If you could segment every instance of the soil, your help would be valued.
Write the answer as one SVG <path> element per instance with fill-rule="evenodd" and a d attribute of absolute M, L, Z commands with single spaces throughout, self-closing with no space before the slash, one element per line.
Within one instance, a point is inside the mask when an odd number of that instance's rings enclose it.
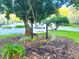
<path fill-rule="evenodd" d="M 26 47 L 26 57 L 25 55 L 24 59 L 79 59 L 79 46 L 78 46 L 72 42 L 72 41 L 67 38 L 61 37 L 51 37 L 51 38 L 47 40 L 44 38 L 37 38 L 39 39 L 33 42 L 25 42 L 24 45 L 25 49 Z M 12 38 L 0 39 L 0 47 L 2 47 L 5 43 L 10 42 L 11 43 L 15 43 L 22 37 L 14 37 Z"/>

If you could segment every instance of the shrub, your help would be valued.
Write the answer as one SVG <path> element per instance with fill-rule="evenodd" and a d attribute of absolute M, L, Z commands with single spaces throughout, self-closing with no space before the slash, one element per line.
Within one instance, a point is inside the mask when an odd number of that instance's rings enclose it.
<path fill-rule="evenodd" d="M 11 29 L 13 27 L 8 26 L 4 26 L 1 28 L 6 29 Z"/>
<path fill-rule="evenodd" d="M 22 25 L 16 25 L 15 28 L 24 28 L 26 26 Z"/>

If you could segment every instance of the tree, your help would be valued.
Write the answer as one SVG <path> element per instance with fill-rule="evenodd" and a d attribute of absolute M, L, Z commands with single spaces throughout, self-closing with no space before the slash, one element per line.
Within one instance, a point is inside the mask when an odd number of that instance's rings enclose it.
<path fill-rule="evenodd" d="M 21 19 L 14 14 L 9 14 L 10 20 L 9 18 L 9 22 L 8 20 L 9 24 L 12 23 L 21 22 L 23 20 L 19 20 Z"/>
<path fill-rule="evenodd" d="M 6 24 L 7 26 L 7 18 L 4 17 L 7 15 L 3 14 L 0 14 L 0 24 Z"/>
<path fill-rule="evenodd" d="M 56 29 L 61 25 L 65 24 L 69 24 L 68 18 L 64 16 L 60 15 L 58 15 L 52 14 L 54 15 L 50 15 L 48 18 L 47 17 L 45 21 L 42 21 L 43 23 L 51 25 L 49 24 L 54 23 L 56 27 L 54 30 L 58 30 Z"/>
<path fill-rule="evenodd" d="M 28 24 L 28 22 L 29 18 L 31 22 L 39 21 L 37 22 L 39 22 L 46 17 L 55 12 L 55 10 L 54 6 L 52 2 L 52 0 L 41 0 L 43 1 L 37 0 L 2 0 L 2 4 L 7 7 L 6 8 L 6 10 L 5 8 L 7 16 L 6 16 L 9 20 L 9 14 L 14 13 L 19 17 L 22 19 L 23 19 L 25 25 L 25 29 L 26 31 L 25 30 L 26 33 L 31 29 Z"/>
<path fill-rule="evenodd" d="M 79 7 L 79 0 L 70 0 L 70 3 L 76 5 L 74 6 Z"/>
<path fill-rule="evenodd" d="M 68 6 L 67 8 L 66 5 L 62 5 L 61 8 L 58 9 L 58 12 L 59 14 L 67 17 L 69 12 Z"/>
<path fill-rule="evenodd" d="M 3 9 L 7 10 L 6 11 L 7 16 L 6 16 L 9 20 L 9 16 L 8 18 L 9 14 L 14 13 L 19 17 L 22 19 L 23 19 L 25 26 L 25 33 L 29 32 L 30 29 L 31 31 L 31 29 L 28 24 L 28 20 L 32 21 L 31 22 L 31 23 L 36 22 L 40 22 L 45 18 L 46 18 L 50 15 L 56 12 L 58 7 L 57 6 L 61 3 L 53 3 L 53 0 L 0 0 L 2 3 L 0 4 L 2 4 L 7 7 Z M 57 0 L 57 1 L 58 1 L 59 0 Z M 59 2 L 61 1 L 62 2 L 61 0 Z M 57 5 L 56 6 L 56 4 L 57 4 Z"/>
<path fill-rule="evenodd" d="M 72 5 L 68 7 L 69 11 L 68 14 L 67 18 L 68 16 L 69 21 L 71 24 L 75 23 L 75 24 L 79 23 L 79 10 L 74 6 Z"/>

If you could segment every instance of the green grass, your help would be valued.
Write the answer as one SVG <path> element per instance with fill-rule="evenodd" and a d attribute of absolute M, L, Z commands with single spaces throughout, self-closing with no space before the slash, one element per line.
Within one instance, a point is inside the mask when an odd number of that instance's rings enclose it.
<path fill-rule="evenodd" d="M 78 44 L 79 44 L 79 32 L 67 31 L 63 31 L 57 30 L 59 31 L 49 31 L 49 34 L 52 35 L 60 36 L 68 38 L 74 42 Z"/>
<path fill-rule="evenodd" d="M 52 30 L 54 31 L 49 31 L 50 36 L 51 35 L 54 35 L 64 37 L 68 38 L 74 42 L 74 43 L 79 44 L 79 32 L 67 31 L 58 30 L 56 31 Z M 0 39 L 3 38 L 13 37 L 20 36 L 24 36 L 21 34 L 11 34 L 9 35 L 2 35 L 1 34 Z M 37 35 L 41 35 L 41 36 L 45 37 L 45 33 L 40 33 Z"/>
<path fill-rule="evenodd" d="M 12 37 L 23 36 L 22 34 L 10 34 L 8 35 L 0 35 L 0 39 L 11 38 Z"/>

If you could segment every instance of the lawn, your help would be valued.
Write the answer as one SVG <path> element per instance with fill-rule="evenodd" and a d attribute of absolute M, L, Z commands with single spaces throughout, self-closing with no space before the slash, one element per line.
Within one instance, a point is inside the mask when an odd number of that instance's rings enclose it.
<path fill-rule="evenodd" d="M 74 42 L 78 44 L 79 44 L 79 32 L 67 31 L 58 30 L 56 31 L 52 30 L 54 31 L 49 31 L 49 34 L 52 35 L 60 36 L 68 38 Z M 5 38 L 14 37 L 18 36 L 22 36 L 22 34 L 12 34 L 8 35 L 0 35 L 0 39 Z M 40 36 L 45 36 L 45 33 L 39 33 L 43 35 Z"/>
<path fill-rule="evenodd" d="M 8 35 L 0 35 L 0 39 L 9 38 L 13 37 L 22 36 L 22 34 L 10 34 Z"/>
<path fill-rule="evenodd" d="M 71 24 L 70 27 L 79 28 L 79 24 Z"/>
<path fill-rule="evenodd" d="M 74 42 L 78 44 L 79 44 L 79 32 L 67 31 L 58 30 L 56 31 L 52 30 L 54 31 L 49 31 L 49 34 L 52 35 L 60 36 L 68 38 L 72 40 L 74 41 L 72 42 Z"/>

